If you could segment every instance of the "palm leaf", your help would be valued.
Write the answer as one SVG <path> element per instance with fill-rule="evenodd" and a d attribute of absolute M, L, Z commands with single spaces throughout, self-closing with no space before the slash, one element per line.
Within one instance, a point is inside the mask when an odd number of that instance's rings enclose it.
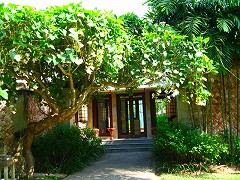
<path fill-rule="evenodd" d="M 197 36 L 201 35 L 203 27 L 206 27 L 206 23 L 204 18 L 199 16 L 189 16 L 191 17 L 187 17 L 186 19 L 181 25 L 182 28 L 184 33 L 189 36 L 192 36 L 193 34 Z"/>
<path fill-rule="evenodd" d="M 221 6 L 228 6 L 232 7 L 235 6 L 239 6 L 240 5 L 240 1 L 238 0 L 205 0 L 205 2 L 215 4 L 217 4 Z"/>
<path fill-rule="evenodd" d="M 217 18 L 217 26 L 220 31 L 227 32 L 227 33 L 231 31 L 231 28 L 235 27 L 234 26 L 234 22 L 229 19 Z"/>
<path fill-rule="evenodd" d="M 222 64 L 225 68 L 230 69 L 231 65 L 232 67 L 233 60 L 233 56 L 232 49 L 228 46 L 224 46 L 222 50 L 223 55 L 223 59 Z"/>
<path fill-rule="evenodd" d="M 175 13 L 177 11 L 178 7 L 177 8 L 177 4 L 176 2 L 178 1 L 166 0 L 161 1 L 163 2 L 159 2 L 158 7 L 159 8 L 160 8 L 163 13 L 164 11 L 166 15 L 170 15 Z"/>
<path fill-rule="evenodd" d="M 233 16 L 233 19 L 237 25 L 238 29 L 240 29 L 240 20 L 237 16 Z"/>

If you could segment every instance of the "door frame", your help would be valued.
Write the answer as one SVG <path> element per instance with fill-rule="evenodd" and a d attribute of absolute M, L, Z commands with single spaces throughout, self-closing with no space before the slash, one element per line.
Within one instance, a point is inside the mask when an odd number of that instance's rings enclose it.
<path fill-rule="evenodd" d="M 143 92 L 139 93 L 134 93 L 131 95 L 125 93 L 121 94 L 117 94 L 116 98 L 117 104 L 117 117 L 118 133 L 118 137 L 121 138 L 134 138 L 147 137 L 147 131 L 146 108 L 145 97 L 145 93 Z M 144 132 L 139 134 L 135 134 L 134 131 L 134 122 L 133 105 L 133 96 L 135 96 L 136 95 L 141 95 L 142 97 L 143 106 L 143 110 L 144 128 Z M 122 134 L 121 118 L 120 114 L 121 104 L 120 97 L 123 96 L 128 96 L 130 113 L 130 131 L 132 131 L 128 134 Z"/>
<path fill-rule="evenodd" d="M 99 136 L 110 136 L 110 133 L 106 130 L 104 134 L 99 127 L 99 123 L 98 110 L 98 99 L 95 97 L 92 102 L 92 106 L 93 120 L 93 127 L 99 129 Z M 110 122 L 109 127 L 111 128 L 113 127 L 112 110 L 112 95 L 110 94 L 105 94 L 102 98 L 104 99 L 105 97 L 109 99 L 109 112 Z"/>

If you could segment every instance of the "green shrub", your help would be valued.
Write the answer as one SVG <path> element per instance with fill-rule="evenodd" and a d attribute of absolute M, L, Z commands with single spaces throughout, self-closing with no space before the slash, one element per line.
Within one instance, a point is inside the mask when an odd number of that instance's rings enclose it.
<path fill-rule="evenodd" d="M 34 139 L 32 147 L 33 154 L 35 158 L 35 168 L 37 172 L 56 173 L 63 173 L 70 174 L 74 172 L 78 171 L 89 164 L 89 162 L 94 161 L 104 153 L 104 148 L 101 144 L 101 139 L 96 138 L 94 135 L 94 131 L 92 128 L 88 128 L 80 129 L 73 125 L 71 127 L 69 123 L 64 123 L 56 126 L 50 129 L 41 135 Z"/>
<path fill-rule="evenodd" d="M 225 143 L 224 144 L 219 135 L 212 136 L 209 134 L 203 133 L 199 133 L 199 130 L 191 128 L 185 125 L 174 122 L 168 122 L 166 117 L 162 116 L 157 118 L 157 123 L 156 134 L 154 142 L 154 151 L 155 157 L 159 167 L 169 168 L 170 167 L 174 168 L 177 166 L 187 167 L 194 166 L 198 168 L 212 164 L 219 164 L 227 161 L 229 158 L 228 144 Z M 203 165 L 200 167 L 199 165 Z"/>
<path fill-rule="evenodd" d="M 238 137 L 237 136 L 234 140 L 235 144 L 234 142 L 235 146 L 233 156 L 234 165 L 235 163 L 239 168 L 240 164 L 240 138 Z"/>

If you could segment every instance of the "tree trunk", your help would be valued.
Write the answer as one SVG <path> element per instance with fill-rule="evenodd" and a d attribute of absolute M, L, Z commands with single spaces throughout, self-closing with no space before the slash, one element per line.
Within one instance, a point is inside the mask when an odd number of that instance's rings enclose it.
<path fill-rule="evenodd" d="M 212 103 L 212 97 L 209 98 L 210 108 L 210 119 L 209 117 L 210 121 L 211 131 L 211 137 L 213 134 L 213 130 L 214 132 L 213 125 L 213 116 Z"/>
<path fill-rule="evenodd" d="M 230 142 L 229 141 L 230 145 L 230 152 L 232 155 L 233 151 L 233 134 L 232 130 L 233 126 L 232 118 L 231 105 L 232 105 L 231 102 L 231 85 L 230 74 L 227 75 L 228 87 L 228 108 L 229 124 L 229 128 Z"/>
<path fill-rule="evenodd" d="M 239 69 L 238 68 L 239 66 L 236 67 L 237 75 L 237 86 L 236 84 L 237 88 L 236 86 L 237 90 L 236 88 L 237 93 L 236 91 L 237 95 L 237 102 L 236 100 L 237 104 L 236 102 L 237 110 L 237 137 L 239 137 L 239 133 L 240 123 L 240 113 L 239 106 L 240 108 L 239 103 L 239 99 L 240 97 L 238 92 L 239 90 Z"/>
<path fill-rule="evenodd" d="M 25 170 L 27 178 L 28 177 L 33 177 L 34 171 L 34 165 L 35 163 L 33 155 L 31 150 L 31 146 L 34 138 L 36 135 L 40 134 L 46 130 L 57 124 L 66 121 L 68 118 L 69 120 L 71 116 L 63 118 L 63 117 L 59 115 L 54 115 L 56 116 L 50 116 L 38 122 L 33 122 L 28 124 L 28 130 L 27 134 L 24 138 L 23 154 L 26 162 L 26 166 Z M 73 115 L 72 113 L 71 115 Z"/>
<path fill-rule="evenodd" d="M 223 73 L 221 73 L 220 80 L 220 93 L 221 99 L 220 97 L 221 102 L 221 106 L 222 120 L 224 132 L 226 132 L 226 124 L 225 126 L 226 122 L 226 103 L 225 88 L 224 81 L 224 77 Z"/>
<path fill-rule="evenodd" d="M 201 111 L 201 106 L 197 106 L 197 119 L 200 121 L 202 113 L 200 113 Z M 203 123 L 199 123 L 200 131 L 201 132 L 203 132 Z"/>
<path fill-rule="evenodd" d="M 207 111 L 207 104 L 205 108 L 203 105 L 202 107 L 201 105 L 202 117 L 203 131 L 205 133 L 207 133 L 207 123 L 206 119 L 207 115 L 207 112 L 206 113 L 205 110 L 206 107 L 206 110 Z"/>
<path fill-rule="evenodd" d="M 194 112 L 194 107 L 192 98 L 189 96 L 190 106 L 189 105 L 190 109 L 190 113 L 192 121 L 192 124 L 195 129 L 196 125 L 196 120 Z"/>
<path fill-rule="evenodd" d="M 210 129 L 211 137 L 213 134 L 213 130 L 214 132 L 213 125 L 213 116 L 212 101 L 212 96 L 210 96 L 209 99 L 209 104 L 208 102 L 209 106 L 209 115 Z M 212 89 L 212 78 L 209 78 L 208 74 L 207 76 L 207 83 L 208 89 L 211 93 Z M 207 115 L 208 117 L 208 114 Z"/>
<path fill-rule="evenodd" d="M 26 163 L 26 170 L 25 168 L 26 176 L 29 177 L 33 177 L 34 171 L 34 158 L 31 150 L 31 146 L 34 138 L 34 134 L 33 134 L 29 132 L 28 132 L 24 139 L 23 149 L 23 153 Z"/>
<path fill-rule="evenodd" d="M 225 74 L 224 76 L 223 72 L 222 75 L 223 79 L 222 77 L 223 83 L 223 91 L 224 103 L 224 107 L 225 115 L 224 113 L 225 118 L 225 122 L 224 126 L 225 130 L 228 130 L 227 113 L 227 96 L 226 98 L 227 94 L 226 95 L 227 92 L 226 91 L 228 87 L 227 86 L 227 81 L 225 86 L 225 76 L 228 76 Z"/>

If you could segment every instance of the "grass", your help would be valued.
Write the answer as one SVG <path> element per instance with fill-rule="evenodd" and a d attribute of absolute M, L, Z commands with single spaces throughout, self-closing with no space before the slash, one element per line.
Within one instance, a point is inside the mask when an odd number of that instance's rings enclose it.
<path fill-rule="evenodd" d="M 36 178 L 36 180 L 61 180 L 57 177 L 51 176 L 48 177 Z"/>
<path fill-rule="evenodd" d="M 41 178 L 37 178 L 34 180 L 61 180 L 59 178 L 55 177 L 45 177 Z"/>
<path fill-rule="evenodd" d="M 60 180 L 62 179 L 55 176 L 47 176 L 45 177 L 40 177 L 30 178 L 32 180 Z M 23 180 L 29 180 L 29 178 L 26 178 Z"/>
<path fill-rule="evenodd" d="M 162 180 L 193 180 L 199 179 L 214 180 L 239 180 L 240 178 L 240 174 L 231 174 L 215 173 L 202 173 L 204 174 L 196 175 L 188 175 L 172 174 L 161 174 L 160 176 Z"/>

